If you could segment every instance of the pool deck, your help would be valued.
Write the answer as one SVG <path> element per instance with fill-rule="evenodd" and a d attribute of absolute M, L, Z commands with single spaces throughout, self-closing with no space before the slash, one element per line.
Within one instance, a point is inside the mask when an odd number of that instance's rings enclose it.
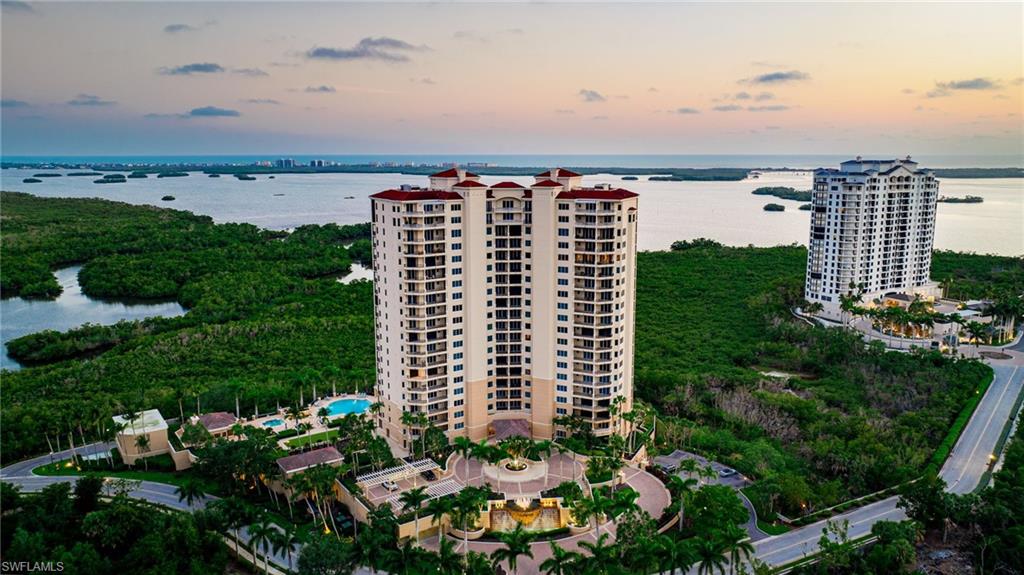
<path fill-rule="evenodd" d="M 244 424 L 250 426 L 269 429 L 275 432 L 279 432 L 289 429 L 293 429 L 300 423 L 308 423 L 313 427 L 303 435 L 313 435 L 330 429 L 316 415 L 321 408 L 328 407 L 331 403 L 341 400 L 366 400 L 372 404 L 374 397 L 363 394 L 345 394 L 328 396 L 318 399 L 304 408 L 302 418 L 297 422 L 288 418 L 286 407 L 279 407 L 276 411 L 245 422 Z M 294 436 L 278 440 L 279 447 L 288 450 L 292 449 L 286 443 L 293 440 L 298 436 Z M 279 420 L 284 421 L 283 425 L 271 426 L 265 425 L 268 421 Z M 346 415 L 347 414 L 338 414 L 327 417 L 328 422 Z"/>

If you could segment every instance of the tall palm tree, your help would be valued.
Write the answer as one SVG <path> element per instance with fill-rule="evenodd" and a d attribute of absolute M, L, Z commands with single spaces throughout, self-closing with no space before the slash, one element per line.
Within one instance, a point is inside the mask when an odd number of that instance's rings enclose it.
<path fill-rule="evenodd" d="M 475 444 L 466 436 L 457 436 L 452 442 L 453 450 L 465 459 L 465 478 L 468 483 L 469 477 L 469 459 L 474 448 Z"/>
<path fill-rule="evenodd" d="M 454 500 L 450 495 L 429 500 L 424 510 L 426 515 L 431 517 L 431 525 L 436 524 L 439 526 L 439 538 L 443 540 L 444 538 L 443 522 L 444 516 L 450 514 L 454 507 Z"/>
<path fill-rule="evenodd" d="M 686 573 L 696 561 L 696 557 L 690 540 L 685 539 L 679 540 L 667 535 L 660 535 L 657 540 L 660 549 L 659 554 L 661 558 L 660 565 L 661 570 L 668 571 L 670 575 L 674 575 L 676 570 Z"/>
<path fill-rule="evenodd" d="M 453 524 L 458 525 L 464 536 L 464 552 L 468 554 L 468 532 L 477 525 L 481 515 L 481 508 L 488 501 L 484 490 L 477 487 L 470 486 L 465 488 L 457 494 L 451 513 L 451 520 Z"/>
<path fill-rule="evenodd" d="M 698 575 L 711 575 L 716 571 L 721 575 L 725 575 L 725 566 L 726 560 L 724 547 L 719 539 L 714 537 L 703 537 L 698 540 L 695 550 L 697 555 Z"/>
<path fill-rule="evenodd" d="M 248 524 L 253 514 L 251 506 L 242 499 L 236 496 L 232 496 L 222 499 L 218 499 L 213 502 L 212 507 L 220 513 L 224 520 L 226 527 L 233 532 L 235 543 L 235 553 L 237 558 L 239 551 L 239 530 L 244 526 Z"/>
<path fill-rule="evenodd" d="M 534 557 L 531 549 L 531 544 L 535 537 L 535 535 L 523 529 L 522 525 L 517 523 L 515 530 L 497 534 L 504 546 L 493 551 L 491 555 L 492 563 L 495 567 L 504 560 L 514 575 L 517 574 L 518 558 L 524 556 L 528 557 L 532 559 Z"/>
<path fill-rule="evenodd" d="M 585 559 L 582 572 L 588 574 L 623 573 L 621 558 L 618 555 L 618 548 L 613 544 L 608 544 L 611 534 L 605 533 L 599 536 L 596 541 L 580 541 L 579 546 L 589 552 L 590 556 Z"/>
<path fill-rule="evenodd" d="M 264 571 L 265 575 L 269 573 L 269 552 L 272 547 L 274 538 L 278 532 L 276 527 L 267 514 L 263 514 L 256 523 L 251 524 L 248 529 L 250 538 L 250 544 L 252 549 L 254 565 L 258 571 L 259 565 L 259 555 L 258 550 L 262 549 L 264 556 Z"/>
<path fill-rule="evenodd" d="M 541 563 L 539 567 L 542 572 L 548 575 L 570 575 L 578 570 L 583 558 L 582 554 L 573 551 L 569 551 L 558 545 L 553 542 L 550 543 L 552 556 Z"/>
<path fill-rule="evenodd" d="M 730 572 L 735 575 L 737 571 L 737 567 L 741 561 L 747 560 L 755 551 L 745 530 L 733 524 L 729 524 L 717 534 L 726 554 L 728 554 L 730 562 Z"/>
<path fill-rule="evenodd" d="M 148 472 L 148 459 L 146 456 L 150 449 L 151 442 L 149 436 L 146 434 L 136 436 L 135 443 L 141 458 L 144 460 L 144 467 Z"/>
<path fill-rule="evenodd" d="M 402 505 L 403 511 L 413 511 L 414 519 L 415 538 L 417 545 L 419 542 L 419 537 L 420 533 L 418 523 L 420 507 L 429 497 L 426 493 L 426 487 L 417 487 L 404 492 L 399 496 L 399 500 Z"/>
<path fill-rule="evenodd" d="M 183 483 L 176 488 L 175 492 L 178 497 L 179 502 L 184 501 L 190 508 L 196 501 L 202 501 L 205 495 L 201 485 L 195 478 L 187 478 Z"/>
<path fill-rule="evenodd" d="M 437 566 L 437 573 L 440 575 L 454 575 L 460 571 L 460 564 L 463 563 L 462 559 L 455 551 L 455 544 L 441 534 L 439 537 L 439 548 L 436 556 Z"/>
<path fill-rule="evenodd" d="M 295 553 L 301 545 L 301 541 L 298 536 L 297 530 L 294 525 L 289 525 L 283 530 L 275 530 L 275 534 L 272 541 L 274 553 L 283 553 L 286 555 L 289 569 L 293 569 L 293 557 Z"/>
<path fill-rule="evenodd" d="M 688 494 L 697 486 L 698 482 L 691 477 L 683 478 L 677 475 L 671 475 L 668 480 L 668 488 L 672 496 L 677 499 L 679 504 L 678 517 L 679 531 L 683 530 L 683 525 L 685 517 L 685 500 Z"/>

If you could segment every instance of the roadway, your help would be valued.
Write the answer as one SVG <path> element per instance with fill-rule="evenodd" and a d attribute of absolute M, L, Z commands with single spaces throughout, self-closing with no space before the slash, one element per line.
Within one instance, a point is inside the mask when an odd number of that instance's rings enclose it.
<path fill-rule="evenodd" d="M 938 474 L 948 483 L 947 491 L 959 494 L 972 492 L 977 488 L 989 464 L 991 456 L 1007 421 L 1013 416 L 1013 404 L 1024 386 L 1024 357 L 1015 357 L 1010 361 L 988 362 L 995 372 L 993 381 L 961 435 L 950 456 Z M 778 567 L 817 553 L 819 540 L 828 519 L 822 521 L 776 536 L 753 542 L 757 559 Z M 848 521 L 848 535 L 851 540 L 868 535 L 873 524 L 880 521 L 900 521 L 906 519 L 904 511 L 897 506 L 898 497 L 894 496 L 829 519 L 837 522 Z"/>

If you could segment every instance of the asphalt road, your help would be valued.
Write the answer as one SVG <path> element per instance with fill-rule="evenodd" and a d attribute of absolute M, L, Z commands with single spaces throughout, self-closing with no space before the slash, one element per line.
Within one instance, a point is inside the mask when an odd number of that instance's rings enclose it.
<path fill-rule="evenodd" d="M 940 472 L 940 477 L 947 481 L 948 491 L 959 494 L 971 492 L 977 487 L 989 463 L 989 459 L 1007 420 L 1011 417 L 1013 404 L 1024 386 L 1024 368 L 1006 365 L 992 365 L 996 376 Z M 782 566 L 817 552 L 818 543 L 827 521 L 824 520 L 787 533 L 754 542 L 757 558 L 773 566 Z M 848 535 L 852 540 L 869 534 L 873 524 L 879 521 L 898 521 L 906 519 L 905 512 L 896 506 L 899 498 L 895 496 L 831 518 L 834 522 L 849 521 Z"/>

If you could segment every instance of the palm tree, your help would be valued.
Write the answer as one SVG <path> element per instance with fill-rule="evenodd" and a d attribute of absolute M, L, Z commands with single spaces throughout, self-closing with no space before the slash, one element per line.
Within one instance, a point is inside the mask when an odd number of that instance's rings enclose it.
<path fill-rule="evenodd" d="M 297 405 L 293 405 L 287 408 L 285 417 L 292 420 L 295 424 L 295 428 L 298 429 L 298 423 L 302 420 L 303 416 L 303 410 Z"/>
<path fill-rule="evenodd" d="M 327 426 L 329 420 L 330 412 L 326 407 L 321 407 L 317 413 L 317 417 L 319 421 L 322 425 Z"/>
<path fill-rule="evenodd" d="M 577 502 L 574 509 L 579 510 L 585 516 L 594 518 L 598 536 L 601 536 L 601 520 L 602 516 L 606 517 L 614 512 L 615 506 L 615 500 L 602 494 L 599 490 L 595 490 L 589 498 L 584 498 Z M 577 520 L 582 520 L 577 514 Z"/>
<path fill-rule="evenodd" d="M 657 539 L 660 550 L 659 554 L 661 557 L 660 568 L 665 571 L 668 571 L 670 575 L 673 575 L 677 569 L 685 573 L 690 569 L 695 562 L 696 558 L 690 540 L 677 540 L 667 535 L 662 535 Z"/>
<path fill-rule="evenodd" d="M 469 459 L 474 449 L 475 445 L 467 436 L 459 436 L 453 439 L 452 444 L 454 451 L 464 458 L 466 462 L 465 467 L 465 478 L 468 483 L 469 476 Z"/>
<path fill-rule="evenodd" d="M 136 437 L 135 444 L 142 459 L 143 459 L 145 468 L 148 472 L 148 460 L 144 455 L 149 452 L 151 442 L 147 433 Z"/>
<path fill-rule="evenodd" d="M 689 492 L 691 492 L 698 483 L 695 479 L 688 477 L 685 479 L 677 475 L 671 475 L 668 480 L 668 488 L 673 497 L 678 500 L 679 505 L 678 518 L 679 530 L 682 531 L 685 517 L 685 500 Z"/>
<path fill-rule="evenodd" d="M 426 487 L 417 487 L 404 492 L 400 495 L 399 500 L 403 507 L 403 511 L 408 511 L 412 510 L 414 514 L 414 520 L 415 538 L 417 545 L 419 542 L 419 535 L 418 520 L 420 507 L 429 497 L 426 493 Z"/>
<path fill-rule="evenodd" d="M 725 549 L 720 541 L 716 538 L 711 538 L 705 537 L 698 540 L 696 547 L 696 551 L 698 567 L 698 575 L 711 575 L 716 571 L 721 575 L 725 573 L 725 566 L 726 559 L 724 555 Z"/>
<path fill-rule="evenodd" d="M 730 570 L 732 575 L 736 575 L 737 567 L 741 561 L 748 559 L 755 551 L 745 530 L 733 524 L 728 524 L 718 535 L 725 552 L 729 555 L 730 563 Z"/>
<path fill-rule="evenodd" d="M 487 502 L 486 492 L 481 488 L 470 486 L 460 491 L 456 496 L 454 504 L 450 512 L 452 523 L 459 526 L 464 535 L 464 549 L 468 554 L 468 533 L 471 527 L 475 527 L 480 518 L 482 506 Z"/>
<path fill-rule="evenodd" d="M 258 569 L 258 549 L 262 549 L 264 554 L 265 574 L 269 574 L 269 552 L 278 531 L 268 515 L 265 514 L 260 517 L 259 521 L 249 526 L 250 544 L 252 548 L 254 566 Z"/>
<path fill-rule="evenodd" d="M 569 575 L 577 571 L 583 558 L 582 554 L 573 551 L 569 551 L 558 545 L 552 542 L 550 544 L 552 556 L 544 561 L 540 565 L 540 570 L 548 575 Z"/>
<path fill-rule="evenodd" d="M 434 556 L 437 562 L 437 572 L 441 575 L 454 575 L 459 572 L 459 564 L 463 562 L 461 557 L 456 553 L 454 548 L 455 544 L 441 534 L 439 536 L 439 548 L 436 556 Z"/>
<path fill-rule="evenodd" d="M 294 525 L 289 525 L 282 531 L 276 530 L 272 540 L 274 553 L 284 553 L 287 557 L 289 569 L 293 569 L 293 555 L 300 547 L 301 541 L 298 537 L 297 530 Z"/>
<path fill-rule="evenodd" d="M 517 523 L 515 530 L 496 534 L 504 546 L 493 551 L 491 555 L 492 563 L 495 567 L 504 560 L 514 575 L 517 574 L 517 570 L 518 558 L 522 556 L 528 557 L 532 559 L 534 557 L 531 548 L 531 544 L 535 535 L 523 529 L 522 525 Z"/>
<path fill-rule="evenodd" d="M 599 536 L 596 541 L 592 542 L 588 541 L 580 541 L 579 546 L 589 552 L 590 556 L 585 561 L 583 571 L 585 573 L 607 573 L 610 567 L 621 567 L 621 559 L 618 555 L 618 548 L 613 544 L 607 543 L 611 536 L 607 532 Z M 620 569 L 615 572 L 622 572 Z"/>
<path fill-rule="evenodd" d="M 512 457 L 512 466 L 517 469 L 520 464 L 522 458 L 526 457 L 533 447 L 533 441 L 526 437 L 519 435 L 514 435 L 507 438 L 499 443 L 500 447 Z"/>
<path fill-rule="evenodd" d="M 252 508 L 243 500 L 236 496 L 233 496 L 222 499 L 218 499 L 214 501 L 212 505 L 224 518 L 225 522 L 225 526 L 233 532 L 235 543 L 235 553 L 237 558 L 239 551 L 239 529 L 247 524 L 253 514 Z"/>
<path fill-rule="evenodd" d="M 445 515 L 450 514 L 454 507 L 454 500 L 450 495 L 429 500 L 424 510 L 427 515 L 431 517 L 431 525 L 436 524 L 439 526 L 439 538 L 444 540 L 444 532 L 442 523 Z"/>
<path fill-rule="evenodd" d="M 484 458 L 492 465 L 496 466 L 498 489 L 501 492 L 501 467 L 500 463 L 509 455 L 501 446 L 496 445 L 492 446 L 484 445 L 483 450 Z"/>
<path fill-rule="evenodd" d="M 195 478 L 187 478 L 177 488 L 175 492 L 178 498 L 179 503 L 183 501 L 190 507 L 197 501 L 202 501 L 205 495 L 201 485 Z"/>
<path fill-rule="evenodd" d="M 966 329 L 975 346 L 976 354 L 980 355 L 980 349 L 981 339 L 987 332 L 987 327 L 982 323 L 975 321 L 969 321 L 965 326 Z"/>

